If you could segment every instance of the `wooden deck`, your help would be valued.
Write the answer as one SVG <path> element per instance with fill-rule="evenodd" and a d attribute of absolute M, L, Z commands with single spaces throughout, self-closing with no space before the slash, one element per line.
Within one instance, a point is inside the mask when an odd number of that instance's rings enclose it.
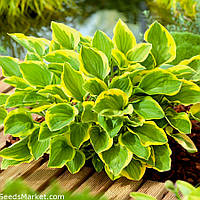
<path fill-rule="evenodd" d="M 23 164 L 14 167 L 10 167 L 6 170 L 0 172 L 0 191 L 1 193 L 4 183 L 9 179 L 14 179 L 19 177 L 23 178 L 26 183 L 32 188 L 37 190 L 42 193 L 44 193 L 49 189 L 49 185 L 51 181 L 56 180 L 60 185 L 64 189 L 68 191 L 80 191 L 89 188 L 92 194 L 101 194 L 106 196 L 111 200 L 126 200 L 131 199 L 129 195 L 130 192 L 137 191 L 145 193 L 151 195 L 155 197 L 159 200 L 175 200 L 176 198 L 170 193 L 166 190 L 163 183 L 145 180 L 137 181 L 130 181 L 125 178 L 121 178 L 115 181 L 111 181 L 105 173 L 106 172 L 97 173 L 91 168 L 85 167 L 77 174 L 73 175 L 68 172 L 66 168 L 58 169 L 47 168 L 47 163 L 48 161 L 42 158 L 29 164 Z M 2 81 L 3 77 L 0 72 L 0 92 L 6 93 L 10 93 L 14 92 L 14 89 Z M 0 127 L 0 146 L 1 150 L 5 146 L 6 138 L 3 134 L 3 127 Z M 1 157 L 0 160 L 1 163 Z"/>

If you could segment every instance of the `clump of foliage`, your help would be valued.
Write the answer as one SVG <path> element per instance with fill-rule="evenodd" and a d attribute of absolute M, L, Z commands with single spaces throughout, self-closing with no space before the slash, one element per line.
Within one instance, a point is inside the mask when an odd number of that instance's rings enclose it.
<path fill-rule="evenodd" d="M 199 119 L 200 88 L 198 84 L 200 79 L 199 74 L 200 59 L 198 56 L 188 60 L 184 60 L 178 65 L 173 66 L 166 64 L 173 61 L 176 57 L 176 46 L 173 38 L 163 26 L 157 22 L 153 23 L 146 32 L 144 38 L 146 42 L 137 44 L 133 34 L 120 19 L 114 29 L 114 35 L 112 40 L 104 33 L 98 30 L 92 38 L 83 36 L 77 31 L 63 24 L 52 22 L 52 42 L 42 38 L 27 37 L 21 34 L 10 34 L 10 36 L 28 50 L 25 60 L 19 62 L 16 58 L 1 56 L 0 61 L 4 76 L 7 77 L 4 81 L 15 87 L 16 91 L 13 95 L 0 94 L 1 107 L 0 111 L 1 121 L 4 125 L 4 131 L 5 135 L 9 134 L 15 137 L 20 137 L 20 141 L 0 151 L 0 156 L 4 157 L 1 168 L 6 168 L 10 165 L 14 165 L 39 159 L 45 153 L 49 154 L 48 167 L 55 167 L 60 168 L 66 165 L 70 173 L 77 173 L 84 165 L 86 160 L 92 160 L 95 169 L 99 172 L 104 169 L 112 180 L 124 176 L 132 180 L 139 180 L 144 175 L 146 168 L 153 168 L 161 172 L 171 170 L 171 150 L 168 143 L 168 136 L 173 138 L 189 152 L 197 152 L 195 145 L 187 135 L 191 133 L 191 126 L 190 117 L 195 117 Z M 193 113 L 177 113 L 171 108 L 180 104 L 187 105 L 194 104 Z M 32 118 L 32 114 L 36 114 L 43 119 L 42 124 Z M 6 108 L 16 108 L 7 114 Z"/>
<path fill-rule="evenodd" d="M 171 33 L 175 41 L 176 45 L 176 59 L 171 62 L 173 63 L 170 63 L 174 65 L 177 64 L 182 61 L 182 60 L 191 58 L 192 57 L 200 54 L 200 35 L 195 34 L 187 32 L 173 32 Z"/>
<path fill-rule="evenodd" d="M 70 0 L 55 0 L 57 1 L 51 0 L 46 1 L 40 0 L 28 0 L 30 1 L 24 0 L 18 0 L 20 1 L 12 0 L 1 0 L 0 3 L 0 16 L 5 16 L 9 18 L 17 17 L 25 15 L 29 15 L 33 13 L 35 13 L 40 16 L 42 16 L 43 12 L 45 11 L 53 12 L 56 10 L 62 10 L 64 4 L 69 5 L 69 4 L 74 5 L 74 2 Z"/>
<path fill-rule="evenodd" d="M 90 195 L 88 191 L 78 192 L 80 193 L 74 192 L 72 195 L 72 192 L 68 192 L 64 191 L 60 188 L 60 186 L 55 183 L 52 183 L 50 188 L 45 196 L 39 196 L 42 194 L 40 194 L 36 191 L 32 189 L 28 186 L 20 179 L 15 179 L 17 180 L 9 180 L 5 185 L 1 194 L 1 196 L 5 198 L 11 196 L 16 199 L 50 199 L 55 198 L 55 195 L 58 197 L 56 197 L 57 199 L 78 200 L 105 200 L 108 198 L 91 195 Z"/>
<path fill-rule="evenodd" d="M 179 180 L 175 182 L 177 183 L 176 184 L 172 184 L 174 183 L 170 181 L 166 181 L 165 184 L 166 187 L 170 192 L 174 193 L 175 196 L 177 200 L 182 200 L 180 199 L 189 200 L 198 200 L 200 196 L 200 187 L 195 188 L 195 187 L 188 183 L 184 181 Z M 156 200 L 156 198 L 150 196 L 142 193 L 136 192 L 132 192 L 130 196 L 134 198 L 136 200 L 143 200 L 141 199 L 150 200 Z M 182 194 L 182 199 L 181 197 Z"/>

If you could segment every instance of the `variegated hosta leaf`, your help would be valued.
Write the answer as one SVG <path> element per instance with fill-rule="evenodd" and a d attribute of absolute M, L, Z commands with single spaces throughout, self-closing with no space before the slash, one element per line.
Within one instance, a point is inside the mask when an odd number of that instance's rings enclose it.
<path fill-rule="evenodd" d="M 132 94 L 133 87 L 130 77 L 129 79 L 129 75 L 128 73 L 126 74 L 121 75 L 123 76 L 118 76 L 113 78 L 111 84 L 110 83 L 109 88 L 114 88 L 119 89 L 126 93 L 129 98 Z"/>
<path fill-rule="evenodd" d="M 152 145 L 161 145 L 167 143 L 167 137 L 163 129 L 159 128 L 156 124 L 155 122 L 151 121 L 147 121 L 145 122 L 144 122 L 143 126 L 139 127 L 128 127 L 128 129 L 131 133 L 136 134 L 139 138 L 143 146 L 144 145 L 146 147 Z"/>
<path fill-rule="evenodd" d="M 92 163 L 95 169 L 98 173 L 102 171 L 104 167 L 104 164 L 101 160 L 97 154 L 95 154 L 92 159 Z"/>
<path fill-rule="evenodd" d="M 126 94 L 122 90 L 118 89 L 109 89 L 109 90 L 102 92 L 98 97 L 95 103 L 93 110 L 102 115 L 116 115 L 120 113 L 120 111 L 123 111 L 128 102 L 128 98 Z"/>
<path fill-rule="evenodd" d="M 84 166 L 85 162 L 85 154 L 81 151 L 76 151 L 74 158 L 70 161 L 67 162 L 66 165 L 68 169 L 70 172 L 70 173 L 74 174 L 80 171 L 80 169 Z"/>
<path fill-rule="evenodd" d="M 94 35 L 92 42 L 92 46 L 103 52 L 107 57 L 110 62 L 111 59 L 111 53 L 114 46 L 114 45 L 111 39 L 103 32 L 99 30 L 97 30 Z"/>
<path fill-rule="evenodd" d="M 90 141 L 96 153 L 100 153 L 107 150 L 111 148 L 113 143 L 113 139 L 108 135 L 108 133 L 103 130 L 99 129 L 101 128 L 97 126 L 94 126 L 89 129 Z"/>
<path fill-rule="evenodd" d="M 17 142 L 9 147 L 8 148 L 4 148 L 4 149 L 0 151 L 0 156 L 7 159 L 19 161 L 30 160 L 32 159 L 32 156 L 28 147 L 29 136 L 26 137 L 18 142 Z"/>
<path fill-rule="evenodd" d="M 100 51 L 90 47 L 83 46 L 81 49 L 80 56 L 81 63 L 80 70 L 85 74 L 90 77 L 96 77 L 102 80 L 104 80 L 107 75 L 109 74 L 110 70 L 108 62 L 108 59 L 104 53 Z"/>
<path fill-rule="evenodd" d="M 188 105 L 193 104 L 200 103 L 200 87 L 194 83 L 190 81 L 184 80 L 182 80 L 182 86 L 180 90 L 177 94 L 173 96 L 167 97 L 170 101 L 172 101 L 180 103 L 184 105 Z"/>
<path fill-rule="evenodd" d="M 160 105 L 159 105 L 157 101 L 155 101 L 152 97 L 148 96 L 147 96 L 143 98 L 138 102 L 132 104 L 135 111 L 136 112 L 147 120 L 156 119 L 160 119 L 164 117 L 165 115 L 164 111 L 163 110 Z"/>
<path fill-rule="evenodd" d="M 198 121 L 200 121 L 200 103 L 198 103 L 194 105 L 190 108 L 190 112 L 194 118 L 195 119 Z"/>
<path fill-rule="evenodd" d="M 124 147 L 118 144 L 114 144 L 110 149 L 99 154 L 100 157 L 105 164 L 109 169 L 112 174 L 116 176 L 120 174 L 125 167 L 131 162 L 132 157 L 132 153 L 129 151 Z"/>
<path fill-rule="evenodd" d="M 114 117 L 112 118 L 106 117 L 99 115 L 98 117 L 98 121 L 102 128 L 108 133 L 110 137 L 112 137 L 116 136 L 122 127 L 123 125 L 123 119 L 119 117 Z"/>
<path fill-rule="evenodd" d="M 145 93 L 150 95 L 161 94 L 172 96 L 177 94 L 181 88 L 182 82 L 176 78 L 176 76 L 164 70 L 158 69 L 151 71 L 144 76 L 139 85 L 139 89 L 140 87 Z"/>
<path fill-rule="evenodd" d="M 71 49 L 72 50 L 76 49 L 80 40 L 80 33 L 74 29 L 61 23 L 52 22 L 51 24 L 52 34 L 52 39 L 57 43 L 63 47 L 67 49 Z"/>
<path fill-rule="evenodd" d="M 24 89 L 28 87 L 30 87 L 30 86 L 27 81 L 26 82 L 23 78 L 15 76 L 10 76 L 12 77 L 9 77 L 3 80 L 4 82 L 16 88 L 20 89 Z"/>
<path fill-rule="evenodd" d="M 78 110 L 70 105 L 66 103 L 59 103 L 61 104 L 57 104 L 48 109 L 45 116 L 46 120 L 46 122 L 48 126 L 51 131 L 56 131 L 61 129 L 62 128 L 63 128 L 70 124 L 69 123 L 73 121 L 75 117 L 78 113 Z"/>
<path fill-rule="evenodd" d="M 62 136 L 57 136 L 51 139 L 50 146 L 50 156 L 48 164 L 48 167 L 60 168 L 64 166 L 66 162 L 71 161 L 74 157 L 76 152 L 75 151 L 72 147 L 68 145 L 67 139 L 65 135 L 60 135 Z"/>
<path fill-rule="evenodd" d="M 86 93 L 84 89 L 83 90 L 84 79 L 82 75 L 79 71 L 74 70 L 69 63 L 65 63 L 64 65 L 64 69 L 62 75 L 62 85 L 64 89 L 68 96 L 73 97 L 78 100 L 81 101 L 82 101 Z"/>
<path fill-rule="evenodd" d="M 113 32 L 114 33 L 113 40 L 113 41 L 115 45 L 119 50 L 125 54 L 136 45 L 136 41 L 135 37 L 128 27 L 123 21 L 119 19 L 119 20 L 116 25 Z"/>
<path fill-rule="evenodd" d="M 142 145 L 137 135 L 131 133 L 131 132 L 127 132 L 125 133 L 120 135 L 119 138 L 119 142 L 122 146 L 123 145 L 130 151 L 138 157 L 142 158 L 146 160 L 148 160 L 150 156 L 151 152 L 151 148 L 150 147 L 146 147 Z"/>
<path fill-rule="evenodd" d="M 164 63 L 168 63 L 172 61 L 176 58 L 176 45 L 174 40 L 170 33 L 168 32 L 166 28 L 157 22 L 154 22 L 149 28 L 146 32 L 144 37 L 146 41 L 152 44 L 152 49 L 151 51 L 156 61 L 156 65 L 158 66 Z"/>
<path fill-rule="evenodd" d="M 113 49 L 112 52 L 112 58 L 114 62 L 121 70 L 125 68 L 128 68 L 128 61 L 126 57 L 121 51 L 117 49 Z"/>
<path fill-rule="evenodd" d="M 155 158 L 155 167 L 152 167 L 155 169 L 161 172 L 170 170 L 171 168 L 171 160 L 170 155 L 171 157 L 172 152 L 169 146 L 169 144 L 165 144 L 163 145 L 153 146 Z"/>
<path fill-rule="evenodd" d="M 134 48 L 129 50 L 127 53 L 127 59 L 132 62 L 141 62 L 145 61 L 149 54 L 152 48 L 152 45 L 148 43 L 139 43 L 141 44 L 136 44 L 138 45 L 134 46 Z"/>
<path fill-rule="evenodd" d="M 26 110 L 22 109 L 16 109 L 12 111 L 8 113 L 8 114 L 4 121 L 4 133 L 6 134 L 10 134 L 15 137 L 30 135 L 31 133 L 32 128 L 34 127 L 32 118 L 30 114 Z"/>
<path fill-rule="evenodd" d="M 166 114 L 166 118 L 170 124 L 172 126 L 176 129 L 181 133 L 183 133 L 187 134 L 191 133 L 192 124 L 191 123 L 189 117 L 187 113 L 183 112 L 178 113 L 174 111 L 175 110 L 169 108 L 168 110 L 167 108 Z"/>
<path fill-rule="evenodd" d="M 6 117 L 8 113 L 7 114 L 7 110 L 1 107 L 0 108 L 0 125 L 2 125 L 3 124 Z"/>
<path fill-rule="evenodd" d="M 73 123 L 71 124 L 70 125 L 70 139 L 71 143 L 73 146 L 74 147 L 79 149 L 82 144 L 86 141 L 89 140 L 90 136 L 89 133 L 89 129 L 90 125 L 86 123 Z"/>
<path fill-rule="evenodd" d="M 189 152 L 191 153 L 195 153 L 198 152 L 198 151 L 195 145 L 191 139 L 186 135 L 182 133 L 177 133 L 173 134 L 170 134 L 171 137 L 174 138 L 175 141 L 177 142 L 185 149 Z"/>
<path fill-rule="evenodd" d="M 85 101 L 82 103 L 83 109 L 83 111 L 81 117 L 81 121 L 84 123 L 93 122 L 97 122 L 98 120 L 98 115 L 97 113 L 93 111 L 93 107 L 95 103 L 92 101 Z"/>
<path fill-rule="evenodd" d="M 121 175 L 122 175 L 131 180 L 140 180 L 143 176 L 145 172 L 146 168 L 146 166 L 141 162 L 137 160 L 133 159 L 132 159 L 130 163 L 129 163 L 127 167 L 122 170 Z"/>
<path fill-rule="evenodd" d="M 53 51 L 47 54 L 47 55 L 43 58 L 47 61 L 51 63 L 63 63 L 68 62 L 75 70 L 79 70 L 80 64 L 79 58 L 79 54 L 72 50 L 67 50 L 67 49 L 65 50 L 59 50 Z"/>
<path fill-rule="evenodd" d="M 15 34 L 10 34 L 8 35 L 17 42 L 24 47 L 30 52 L 38 54 L 39 56 L 43 56 L 44 55 L 46 50 L 50 43 L 50 41 L 44 38 L 38 38 L 30 36 L 25 36 L 24 34 L 20 33 L 13 33 Z"/>
<path fill-rule="evenodd" d="M 101 80 L 97 78 L 91 78 L 86 81 L 85 82 L 83 86 L 83 87 L 85 90 L 86 91 L 90 93 L 90 95 L 98 95 L 102 92 L 108 89 L 108 88 L 104 81 Z"/>
<path fill-rule="evenodd" d="M 14 76 L 21 77 L 22 77 L 22 75 L 20 71 L 19 65 L 19 61 L 16 59 L 11 57 L 5 56 L 0 56 L 0 65 L 2 68 L 2 70 L 3 76 L 8 77 Z"/>

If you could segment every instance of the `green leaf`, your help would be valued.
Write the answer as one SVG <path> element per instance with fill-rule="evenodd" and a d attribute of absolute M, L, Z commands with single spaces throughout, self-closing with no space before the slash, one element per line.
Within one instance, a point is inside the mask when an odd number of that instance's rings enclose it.
<path fill-rule="evenodd" d="M 187 134 L 191 133 L 191 130 L 192 126 L 191 122 L 187 113 L 183 112 L 178 113 L 172 109 L 170 108 L 166 110 L 166 118 L 170 124 L 170 125 L 176 129 L 181 133 L 183 133 Z"/>
<path fill-rule="evenodd" d="M 108 58 L 105 55 L 105 54 L 100 51 L 90 47 L 82 46 L 80 53 L 80 57 L 81 63 L 80 70 L 85 74 L 91 77 L 96 77 L 102 80 L 109 74 L 110 70 L 108 62 Z"/>
<path fill-rule="evenodd" d="M 117 49 L 113 49 L 112 52 L 112 58 L 114 62 L 121 70 L 128 67 L 128 61 L 126 57 L 121 51 Z"/>
<path fill-rule="evenodd" d="M 24 61 L 42 61 L 42 59 L 39 55 L 35 53 L 27 52 L 26 56 L 25 57 Z"/>
<path fill-rule="evenodd" d="M 37 53 L 38 55 L 43 56 L 45 53 L 46 49 L 49 45 L 50 43 L 51 42 L 44 38 L 38 38 L 30 36 L 25 36 L 24 34 L 20 33 L 13 33 L 15 34 L 10 34 L 8 35 L 12 37 L 12 39 L 13 39 L 28 50 L 29 51 L 33 53 Z"/>
<path fill-rule="evenodd" d="M 146 168 L 146 166 L 139 161 L 134 159 L 132 159 L 130 163 L 129 163 L 127 167 L 122 170 L 121 174 L 127 178 L 127 179 L 132 180 L 140 180 L 143 176 L 145 172 Z"/>
<path fill-rule="evenodd" d="M 177 181 L 176 182 L 177 188 L 178 188 L 184 197 L 190 195 L 190 193 L 192 193 L 195 189 L 195 187 L 191 185 L 191 184 L 184 181 L 179 180 Z"/>
<path fill-rule="evenodd" d="M 98 114 L 97 113 L 93 111 L 94 102 L 92 101 L 86 101 L 82 103 L 83 109 L 83 111 L 81 117 L 81 121 L 84 123 L 92 122 L 96 122 L 98 121 L 97 116 L 98 118 Z"/>
<path fill-rule="evenodd" d="M 125 54 L 136 45 L 136 41 L 135 37 L 126 24 L 120 19 L 119 20 L 116 25 L 113 32 L 114 33 L 113 40 L 114 44 L 119 50 Z"/>
<path fill-rule="evenodd" d="M 9 77 L 3 80 L 6 84 L 7 83 L 12 86 L 18 89 L 24 89 L 30 86 L 23 78 L 15 76 L 11 76 L 13 77 Z"/>
<path fill-rule="evenodd" d="M 200 121 L 200 103 L 198 103 L 196 104 L 192 106 L 191 105 L 190 112 L 194 118 L 195 119 L 198 121 Z"/>
<path fill-rule="evenodd" d="M 39 141 L 42 140 L 46 140 L 52 137 L 66 133 L 69 131 L 69 127 L 68 126 L 61 129 L 57 131 L 50 131 L 45 121 L 41 123 L 40 128 L 38 139 Z"/>
<path fill-rule="evenodd" d="M 70 50 L 55 50 L 57 51 L 53 51 L 47 54 L 44 58 L 46 61 L 53 63 L 63 63 L 68 62 L 75 70 L 79 70 L 80 63 L 79 60 L 79 54 L 74 51 Z"/>
<path fill-rule="evenodd" d="M 144 76 L 139 85 L 139 89 L 140 87 L 145 93 L 150 95 L 161 94 L 172 96 L 172 95 L 176 95 L 179 91 L 181 87 L 182 83 L 182 82 L 177 79 L 176 76 L 164 70 L 159 69 L 155 69 L 151 71 Z"/>
<path fill-rule="evenodd" d="M 69 99 L 64 92 L 61 87 L 62 86 L 56 85 L 49 85 L 47 86 L 43 89 L 39 90 L 38 93 L 43 94 L 50 94 L 54 96 L 62 99 L 68 101 Z"/>
<path fill-rule="evenodd" d="M 30 83 L 31 85 L 36 86 L 43 86 L 50 85 L 51 81 L 51 72 L 47 69 L 45 65 L 40 62 L 34 61 L 29 61 L 20 64 L 20 68 L 22 72 L 24 79 Z"/>
<path fill-rule="evenodd" d="M 0 56 L 0 65 L 2 68 L 2 70 L 3 76 L 8 77 L 13 76 L 22 77 L 22 75 L 19 68 L 18 60 L 14 58 L 6 56 Z"/>
<path fill-rule="evenodd" d="M 117 117 L 109 118 L 102 116 L 99 115 L 98 117 L 98 121 L 101 127 L 108 133 L 111 138 L 112 138 L 117 135 L 123 125 L 123 120 L 121 118 Z"/>
<path fill-rule="evenodd" d="M 62 64 L 60 63 L 49 63 L 47 67 L 48 67 L 49 70 L 60 77 L 63 71 L 63 62 Z"/>
<path fill-rule="evenodd" d="M 183 65 L 175 65 L 177 66 L 173 66 L 167 69 L 167 71 L 168 71 L 174 74 L 174 76 L 175 74 L 177 78 L 181 79 L 192 80 L 194 75 L 196 74 L 196 71 L 191 68 L 191 67 Z"/>
<path fill-rule="evenodd" d="M 156 65 L 158 66 L 162 64 L 172 62 L 176 57 L 176 45 L 174 40 L 170 33 L 167 30 L 167 29 L 156 21 L 156 22 L 153 23 L 146 32 L 144 37 L 146 41 L 152 44 L 152 49 L 151 51 L 156 61 Z"/>
<path fill-rule="evenodd" d="M 111 59 L 111 53 L 114 46 L 114 45 L 111 39 L 103 32 L 99 30 L 97 30 L 94 35 L 92 42 L 92 46 L 103 52 L 107 57 L 110 62 Z"/>
<path fill-rule="evenodd" d="M 101 160 L 97 154 L 95 154 L 92 159 L 92 163 L 97 173 L 98 171 L 98 173 L 101 172 L 103 170 L 104 164 Z"/>
<path fill-rule="evenodd" d="M 175 141 L 177 142 L 185 149 L 190 153 L 194 153 L 198 152 L 198 151 L 195 145 L 191 139 L 186 135 L 182 133 L 177 133 L 175 134 L 170 134 L 171 137 L 174 138 Z"/>
<path fill-rule="evenodd" d="M 70 172 L 70 173 L 74 174 L 80 171 L 80 169 L 84 166 L 85 162 L 85 154 L 81 151 L 76 151 L 74 158 L 70 161 L 67 162 L 66 165 L 68 169 Z"/>
<path fill-rule="evenodd" d="M 153 146 L 155 158 L 155 167 L 152 167 L 155 169 L 159 171 L 159 172 L 168 171 L 171 169 L 171 159 L 170 157 L 172 153 L 168 143 L 163 145 Z"/>
<path fill-rule="evenodd" d="M 61 136 L 57 136 L 51 139 L 50 148 L 50 156 L 48 164 L 48 167 L 58 168 L 62 168 L 65 164 L 66 162 L 70 161 L 74 158 L 75 154 L 75 150 L 70 146 L 68 145 L 66 136 L 62 135 Z"/>
<path fill-rule="evenodd" d="M 157 199 L 153 197 L 143 193 L 137 192 L 132 192 L 131 191 L 130 196 L 134 198 L 134 200 L 157 200 Z"/>
<path fill-rule="evenodd" d="M 0 106 L 5 105 L 5 104 L 7 100 L 10 95 L 4 94 L 5 93 L 0 93 Z"/>
<path fill-rule="evenodd" d="M 52 39 L 59 44 L 64 47 L 64 48 L 73 50 L 76 49 L 80 40 L 80 33 L 74 29 L 61 23 L 52 22 L 51 24 L 52 34 Z"/>
<path fill-rule="evenodd" d="M 48 149 L 50 144 L 50 139 L 42 140 L 44 141 L 39 141 L 39 128 L 36 128 L 32 133 L 30 136 L 30 138 L 28 144 L 30 151 L 30 152 L 37 161 L 41 156 L 43 156 L 44 152 L 45 154 Z"/>
<path fill-rule="evenodd" d="M 188 105 L 193 104 L 200 103 L 200 87 L 194 83 L 190 81 L 184 80 L 182 80 L 182 86 L 179 92 L 175 96 L 167 97 L 170 101 L 172 101 L 180 103 L 184 105 Z"/>
<path fill-rule="evenodd" d="M 130 151 L 138 157 L 147 160 L 149 159 L 151 153 L 151 149 L 150 147 L 146 147 L 142 145 L 137 135 L 131 133 L 131 132 L 127 132 L 125 133 L 120 135 L 119 138 L 119 143 L 123 146 L 124 146 Z"/>
<path fill-rule="evenodd" d="M 113 139 L 111 138 L 110 137 L 107 132 L 104 131 L 99 128 L 101 127 L 95 126 L 94 126 L 89 129 L 90 141 L 96 153 L 99 153 L 107 150 L 110 149 L 113 143 Z"/>
<path fill-rule="evenodd" d="M 83 88 L 84 81 L 83 77 L 81 73 L 73 69 L 70 65 L 71 64 L 65 63 L 64 66 L 64 70 L 62 74 L 62 82 L 61 84 L 63 87 L 68 96 L 76 98 L 77 100 L 82 101 L 86 93 Z"/>
<path fill-rule="evenodd" d="M 138 44 L 128 51 L 126 57 L 127 55 L 127 59 L 132 62 L 142 62 L 146 60 L 151 50 L 152 46 L 151 44 L 147 43 L 141 43 L 139 44 Z"/>
<path fill-rule="evenodd" d="M 29 160 L 32 159 L 32 155 L 30 153 L 30 149 L 29 151 L 28 145 L 29 137 L 25 137 L 25 138 L 19 141 L 7 148 L 4 148 L 4 149 L 0 151 L 0 156 L 7 159 L 19 161 Z"/>
<path fill-rule="evenodd" d="M 16 109 L 12 111 L 8 113 L 8 114 L 4 121 L 4 133 L 7 134 L 11 134 L 11 135 L 16 137 L 21 136 L 25 136 L 30 134 L 30 130 L 34 127 L 33 122 L 31 115 L 23 109 Z"/>
<path fill-rule="evenodd" d="M 47 110 L 45 118 L 48 126 L 51 131 L 55 131 L 60 130 L 60 129 L 65 127 L 65 126 L 69 125 L 69 123 L 73 121 L 76 115 L 78 114 L 78 110 L 70 105 L 66 103 L 60 103 L 53 106 Z"/>
<path fill-rule="evenodd" d="M 73 146 L 74 147 L 79 149 L 84 142 L 88 140 L 89 140 L 90 135 L 89 134 L 89 124 L 85 123 L 72 123 L 70 126 L 70 139 L 71 143 Z"/>
<path fill-rule="evenodd" d="M 136 112 L 147 120 L 156 119 L 160 119 L 164 117 L 165 115 L 165 114 L 161 107 L 158 103 L 158 102 L 153 99 L 152 97 L 148 96 L 147 96 L 143 98 L 138 102 L 132 104 L 135 111 Z"/>
<path fill-rule="evenodd" d="M 126 93 L 129 98 L 132 94 L 133 87 L 130 77 L 129 79 L 129 74 L 127 73 L 126 75 L 126 73 L 120 76 L 117 76 L 113 78 L 111 84 L 110 83 L 109 88 L 114 88 L 119 89 Z"/>
<path fill-rule="evenodd" d="M 118 144 L 114 145 L 110 148 L 110 149 L 99 154 L 99 155 L 101 159 L 108 167 L 111 173 L 115 176 L 119 175 L 124 168 L 131 162 L 132 157 L 132 153 L 130 152 L 124 147 Z"/>
<path fill-rule="evenodd" d="M 19 165 L 19 164 L 28 162 L 28 163 L 33 159 L 25 160 L 18 161 L 14 160 L 11 160 L 3 158 L 2 162 L 1 163 L 1 170 L 5 170 L 6 169 L 10 166 L 14 166 Z"/>
<path fill-rule="evenodd" d="M 86 91 L 90 93 L 90 95 L 98 95 L 102 92 L 108 89 L 107 85 L 101 80 L 97 78 L 92 78 L 88 79 L 84 84 L 83 87 Z"/>
<path fill-rule="evenodd" d="M 124 109 L 128 102 L 128 98 L 126 94 L 122 90 L 118 89 L 110 89 L 108 90 L 103 92 L 97 97 L 94 108 L 93 110 L 102 115 L 113 115 L 117 114 Z"/>
<path fill-rule="evenodd" d="M 156 124 L 155 122 L 151 121 L 147 121 L 145 122 L 144 122 L 143 126 L 139 127 L 128 127 L 128 129 L 131 133 L 136 134 L 139 138 L 143 146 L 148 147 L 146 146 L 155 145 L 161 145 L 167 143 L 167 137 L 163 129 L 159 128 Z"/>
<path fill-rule="evenodd" d="M 0 125 L 2 125 L 3 124 L 6 117 L 8 113 L 7 110 L 3 109 L 5 108 L 0 107 Z"/>

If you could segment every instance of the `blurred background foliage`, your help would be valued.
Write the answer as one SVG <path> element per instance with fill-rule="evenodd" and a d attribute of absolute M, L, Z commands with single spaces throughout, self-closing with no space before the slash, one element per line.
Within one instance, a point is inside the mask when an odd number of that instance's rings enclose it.
<path fill-rule="evenodd" d="M 193 40 L 193 35 L 186 32 L 200 34 L 200 0 L 115 0 L 37 0 L 0 0 L 0 54 L 13 56 L 22 59 L 25 54 L 24 49 L 7 36 L 7 33 L 11 33 L 20 32 L 29 35 L 50 39 L 51 35 L 50 24 L 51 21 L 58 21 L 73 27 L 80 31 L 84 35 L 93 35 L 97 29 L 101 29 L 112 38 L 112 30 L 118 19 L 121 18 L 127 23 L 135 35 L 138 41 L 144 40 L 141 36 L 147 27 L 155 20 L 157 20 L 163 24 L 172 32 L 185 32 L 184 37 L 188 42 L 186 46 L 190 45 Z M 195 36 L 195 44 L 199 44 L 199 37 Z M 173 35 L 177 38 L 177 44 L 180 37 L 176 34 Z M 194 50 L 194 53 L 199 50 Z M 181 41 L 179 45 L 182 45 Z"/>

